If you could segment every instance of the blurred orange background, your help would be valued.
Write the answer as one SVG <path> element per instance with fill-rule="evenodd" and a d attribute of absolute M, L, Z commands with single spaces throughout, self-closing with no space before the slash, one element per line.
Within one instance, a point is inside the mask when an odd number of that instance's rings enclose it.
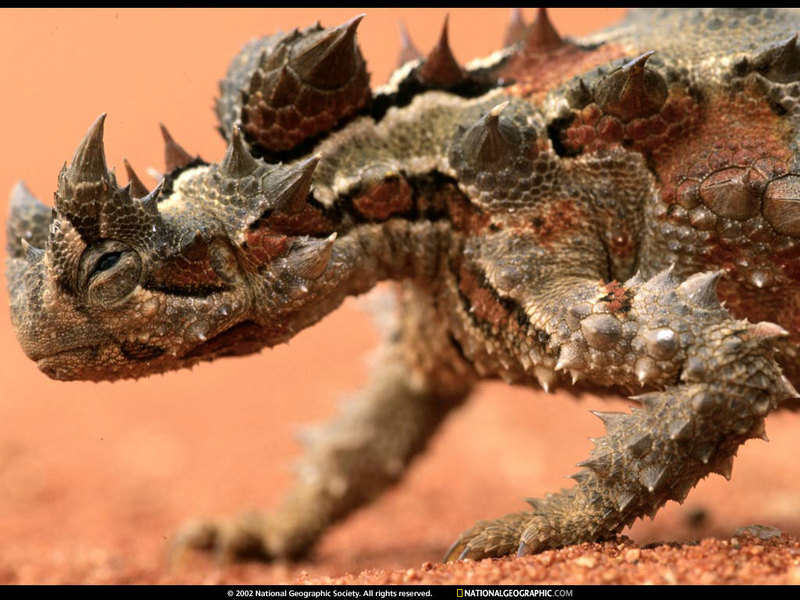
<path fill-rule="evenodd" d="M 448 423 L 427 454 L 413 466 L 407 480 L 372 507 L 333 531 L 320 547 L 314 563 L 293 567 L 246 566 L 221 571 L 210 561 L 195 569 L 166 570 L 163 552 L 167 538 L 185 520 L 199 516 L 234 514 L 245 508 L 272 506 L 289 484 L 291 457 L 299 451 L 292 435 L 299 424 L 324 419 L 335 411 L 339 399 L 366 379 L 365 355 L 377 339 L 368 317 L 355 300 L 287 345 L 246 358 L 230 359 L 144 380 L 113 383 L 62 383 L 49 380 L 22 354 L 10 327 L 6 291 L 0 304 L 0 559 L 0 583 L 73 582 L 283 581 L 303 571 L 331 575 L 370 567 L 397 568 L 438 560 L 451 540 L 474 521 L 525 507 L 518 499 L 571 485 L 564 477 L 591 449 L 586 436 L 601 434 L 602 426 L 587 410 L 609 405 L 588 397 L 577 403 L 563 395 L 489 385 Z M 217 162 L 225 153 L 212 110 L 218 82 L 238 48 L 250 38 L 315 22 L 335 26 L 361 11 L 349 9 L 270 10 L 4 10 L 0 11 L 2 156 L 0 163 L 0 215 L 7 215 L 7 191 L 21 178 L 41 200 L 51 205 L 58 172 L 98 113 L 107 112 L 105 144 L 108 162 L 122 175 L 122 158 L 129 159 L 143 179 L 148 166 L 163 169 L 163 149 L 157 123 L 162 122 L 189 152 Z M 635 526 L 639 540 L 692 534 L 686 516 L 692 507 L 709 515 L 701 532 L 729 532 L 758 518 L 800 530 L 798 472 L 780 460 L 793 454 L 797 416 L 780 414 L 767 422 L 772 444 L 749 442 L 728 485 L 718 477 L 703 483 L 682 509 L 672 504 L 655 522 Z M 375 85 L 385 83 L 399 52 L 398 19 L 405 21 L 417 47 L 426 53 L 437 41 L 446 12 L 450 12 L 450 41 L 461 63 L 500 49 L 509 10 L 416 9 L 369 10 L 357 33 Z M 580 36 L 610 24 L 622 17 L 622 9 L 552 9 L 551 19 L 562 34 Z M 736 498 L 749 508 L 741 515 L 727 498 Z"/>

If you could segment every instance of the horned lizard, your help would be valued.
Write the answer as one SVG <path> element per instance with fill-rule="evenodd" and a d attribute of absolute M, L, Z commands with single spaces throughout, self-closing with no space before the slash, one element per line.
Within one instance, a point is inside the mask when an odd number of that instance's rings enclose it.
<path fill-rule="evenodd" d="M 531 25 L 513 21 L 504 50 L 462 67 L 448 48 L 446 24 L 439 44 L 424 58 L 407 42 L 400 66 L 387 85 L 373 90 L 355 37 L 361 16 L 332 29 L 314 26 L 251 41 L 232 62 L 215 108 L 228 149 L 222 162 L 211 165 L 188 153 L 164 130 L 167 169 L 156 188 L 149 191 L 127 163 L 128 186 L 120 186 L 106 164 L 103 142 L 104 114 L 96 120 L 59 176 L 54 209 L 39 202 L 21 184 L 14 189 L 8 229 L 8 271 L 13 323 L 24 351 L 52 378 L 106 380 L 143 376 L 280 344 L 383 279 L 397 281 L 397 314 L 371 382 L 357 401 L 311 439 L 294 487 L 274 514 L 188 527 L 177 539 L 180 544 L 217 550 L 230 557 L 297 558 L 309 550 L 327 527 L 387 489 L 481 378 L 550 388 L 586 384 L 630 394 L 637 405 L 628 413 L 597 413 L 608 430 L 574 476 L 576 486 L 531 502 L 533 509 L 478 523 L 454 542 L 445 559 L 524 554 L 584 541 L 605 539 L 671 500 L 682 501 L 698 480 L 713 472 L 729 477 L 733 455 L 746 439 L 763 436 L 765 415 L 796 402 L 800 296 L 796 291 L 800 230 L 800 167 L 796 164 L 800 55 L 797 45 L 798 15 L 767 8 L 636 12 L 617 26 L 584 40 L 561 39 L 542 10 Z"/>

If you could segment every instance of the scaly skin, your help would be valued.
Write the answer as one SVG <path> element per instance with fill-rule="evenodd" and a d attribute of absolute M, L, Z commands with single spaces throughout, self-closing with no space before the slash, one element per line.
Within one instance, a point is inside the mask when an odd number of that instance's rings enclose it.
<path fill-rule="evenodd" d="M 347 296 L 365 292 L 381 280 L 397 280 L 398 302 L 372 382 L 338 418 L 312 434 L 293 489 L 274 513 L 188 526 L 175 538 L 175 548 L 205 548 L 231 558 L 297 558 L 307 553 L 326 528 L 394 483 L 452 408 L 461 404 L 481 377 L 549 388 L 578 382 L 638 393 L 631 413 L 598 413 L 608 431 L 574 476 L 576 487 L 531 502 L 534 509 L 475 524 L 455 542 L 445 559 L 526 553 L 612 536 L 640 516 L 653 514 L 668 500 L 682 501 L 699 479 L 713 472 L 729 477 L 733 457 L 744 440 L 763 436 L 765 415 L 797 400 L 800 290 L 800 169 L 797 157 L 800 52 L 793 37 L 800 24 L 796 14 L 761 9 L 641 12 L 586 41 L 562 40 L 542 12 L 528 28 L 513 22 L 504 51 L 464 69 L 448 49 L 446 26 L 438 46 L 423 60 L 409 43 L 390 85 L 374 91 L 355 40 L 360 16 L 332 30 L 315 27 L 250 42 L 233 62 L 216 106 L 229 147 L 221 164 L 194 159 L 165 132 L 167 173 L 157 188 L 149 192 L 126 163 L 130 185 L 121 189 L 105 163 L 102 116 L 94 123 L 60 176 L 52 212 L 20 185 L 13 191 L 8 265 L 13 322 L 24 350 L 51 378 L 97 380 L 144 376 L 282 343 L 334 310 Z"/>

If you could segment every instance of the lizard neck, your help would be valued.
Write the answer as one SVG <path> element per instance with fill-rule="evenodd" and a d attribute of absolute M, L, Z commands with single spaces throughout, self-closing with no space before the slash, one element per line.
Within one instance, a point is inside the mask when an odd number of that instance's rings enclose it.
<path fill-rule="evenodd" d="M 333 246 L 327 266 L 322 274 L 311 282 L 296 283 L 285 289 L 289 296 L 297 296 L 296 300 L 287 304 L 288 309 L 277 320 L 270 305 L 271 293 L 256 293 L 254 302 L 257 308 L 256 314 L 264 315 L 265 326 L 269 321 L 272 345 L 288 340 L 301 330 L 314 324 L 341 305 L 346 298 L 367 292 L 380 281 L 410 279 L 416 281 L 423 289 L 435 286 L 443 269 L 447 268 L 448 260 L 459 236 L 453 236 L 452 225 L 447 221 L 412 221 L 399 218 L 376 224 L 361 224 L 339 235 Z M 259 283 L 267 287 L 272 283 L 266 280 Z"/>
<path fill-rule="evenodd" d="M 394 280 L 410 279 L 424 287 L 433 286 L 446 262 L 455 241 L 452 225 L 448 220 L 424 220 L 414 221 L 397 218 L 378 224 L 367 224 L 356 227 L 335 243 L 329 271 L 332 278 L 338 279 L 339 287 L 348 295 L 357 295 L 367 291 L 380 281 L 389 279 Z"/>

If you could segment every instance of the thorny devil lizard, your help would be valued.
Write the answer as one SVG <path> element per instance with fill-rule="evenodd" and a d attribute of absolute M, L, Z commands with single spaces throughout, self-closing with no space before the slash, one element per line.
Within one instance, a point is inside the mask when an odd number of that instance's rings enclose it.
<path fill-rule="evenodd" d="M 34 199 L 22 184 L 13 191 L 8 231 L 8 266 L 13 324 L 25 352 L 52 378 L 103 380 L 144 376 L 280 344 L 382 279 L 398 281 L 397 318 L 371 382 L 357 401 L 311 439 L 294 487 L 274 514 L 188 527 L 177 543 L 219 551 L 228 557 L 295 558 L 307 553 L 328 525 L 366 503 L 395 481 L 452 409 L 461 404 L 481 377 L 550 388 L 577 382 L 636 394 L 630 413 L 597 413 L 607 429 L 576 474 L 574 487 L 530 501 L 532 509 L 477 523 L 454 543 L 446 559 L 522 554 L 612 536 L 639 517 L 653 514 L 669 500 L 682 501 L 697 481 L 713 472 L 729 477 L 736 448 L 750 438 L 764 436 L 764 418 L 771 410 L 796 404 L 800 327 L 800 175 L 797 139 L 800 127 L 800 15 L 768 9 L 637 11 L 617 26 L 583 41 L 562 40 L 541 10 L 532 25 L 513 21 L 505 50 L 462 68 L 448 49 L 446 25 L 439 44 L 423 59 L 409 42 L 390 84 L 374 91 L 355 37 L 361 16 L 332 29 L 314 26 L 249 42 L 231 64 L 216 107 L 228 151 L 218 165 L 191 156 L 165 132 L 167 172 L 151 192 L 126 163 L 129 185 L 120 188 L 103 155 L 104 115 L 95 121 L 60 175 L 53 210 Z"/>

